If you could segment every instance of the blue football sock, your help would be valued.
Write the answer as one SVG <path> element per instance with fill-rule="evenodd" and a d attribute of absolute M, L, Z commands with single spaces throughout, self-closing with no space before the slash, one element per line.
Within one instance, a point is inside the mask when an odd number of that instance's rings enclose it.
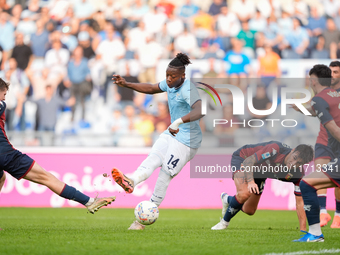
<path fill-rule="evenodd" d="M 336 213 L 340 213 L 340 200 L 337 200 L 336 198 Z"/>
<path fill-rule="evenodd" d="M 60 195 L 62 197 L 67 199 L 76 201 L 84 205 L 89 201 L 90 197 L 89 197 L 77 190 L 73 187 L 66 184 Z"/>
<path fill-rule="evenodd" d="M 236 198 L 236 196 L 232 196 L 229 203 L 229 200 L 230 196 L 228 199 L 229 205 L 227 209 L 226 214 L 224 216 L 224 220 L 227 222 L 229 222 L 231 219 L 233 217 L 238 213 L 241 208 L 242 208 L 243 204 L 239 203 Z"/>
<path fill-rule="evenodd" d="M 233 196 L 228 196 L 227 201 L 229 205 L 231 201 L 233 197 Z"/>
<path fill-rule="evenodd" d="M 318 195 L 318 199 L 320 207 L 320 209 L 326 209 L 326 195 L 324 194 L 320 195 Z"/>
<path fill-rule="evenodd" d="M 318 199 L 316 189 L 308 184 L 304 181 L 302 180 L 300 183 L 300 187 L 304 203 L 304 207 L 309 226 L 311 225 L 320 223 L 320 208 Z"/>

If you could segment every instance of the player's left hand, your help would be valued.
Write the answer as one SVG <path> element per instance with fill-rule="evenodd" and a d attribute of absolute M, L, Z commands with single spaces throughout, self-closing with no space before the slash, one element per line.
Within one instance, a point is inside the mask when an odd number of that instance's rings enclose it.
<path fill-rule="evenodd" d="M 248 183 L 248 190 L 250 193 L 259 194 L 259 189 L 257 184 L 253 181 L 253 182 Z"/>
<path fill-rule="evenodd" d="M 168 129 L 171 135 L 176 136 L 176 135 L 179 131 L 179 129 L 175 130 L 169 127 Z"/>

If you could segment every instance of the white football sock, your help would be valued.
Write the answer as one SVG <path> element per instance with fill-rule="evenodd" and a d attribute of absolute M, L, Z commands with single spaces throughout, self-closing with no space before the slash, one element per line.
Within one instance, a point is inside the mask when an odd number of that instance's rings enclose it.
<path fill-rule="evenodd" d="M 322 213 L 327 214 L 327 209 L 321 209 L 320 211 L 320 215 Z"/>
<path fill-rule="evenodd" d="M 85 205 L 85 206 L 89 206 L 94 202 L 94 198 L 90 198 L 89 200 Z"/>
<path fill-rule="evenodd" d="M 158 207 L 164 199 L 166 194 L 166 190 L 167 190 L 169 184 L 173 177 L 172 177 L 167 173 L 162 170 L 164 169 L 161 169 L 155 186 L 154 191 L 150 200 L 150 201 L 154 202 Z"/>
<path fill-rule="evenodd" d="M 334 218 L 335 216 L 339 216 L 340 218 L 340 213 L 336 212 L 334 214 Z"/>
<path fill-rule="evenodd" d="M 322 233 L 320 223 L 315 223 L 317 224 L 310 225 L 309 228 L 309 233 L 313 235 L 320 236 Z"/>
<path fill-rule="evenodd" d="M 223 197 L 223 201 L 224 203 L 228 203 L 228 199 L 229 195 L 224 195 Z"/>
<path fill-rule="evenodd" d="M 153 153 L 152 153 L 148 155 L 148 156 L 137 169 L 130 178 L 131 179 L 134 181 L 134 186 L 137 186 L 140 182 L 144 181 L 151 176 L 151 175 L 154 171 L 156 169 L 162 165 L 162 163 L 160 157 Z"/>

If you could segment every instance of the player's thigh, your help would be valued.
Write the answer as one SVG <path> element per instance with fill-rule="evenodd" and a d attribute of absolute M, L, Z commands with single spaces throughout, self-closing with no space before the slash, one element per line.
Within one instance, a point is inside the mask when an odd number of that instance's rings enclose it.
<path fill-rule="evenodd" d="M 197 151 L 197 149 L 193 149 L 181 143 L 174 138 L 169 136 L 168 140 L 169 144 L 165 157 L 163 161 L 162 168 L 165 172 L 169 173 L 172 177 L 176 176 L 182 169 L 186 164 L 188 162 L 194 157 Z"/>
<path fill-rule="evenodd" d="M 253 215 L 256 211 L 261 197 L 261 194 L 251 194 L 251 195 L 248 199 L 244 204 L 242 208 L 243 212 L 249 215 Z"/>
<path fill-rule="evenodd" d="M 337 186 L 333 179 L 332 179 L 327 175 L 323 172 L 314 172 L 304 177 L 303 180 L 304 181 L 311 186 L 318 190 L 321 189 L 325 189 Z M 339 180 L 339 186 L 340 184 L 340 178 Z"/>
<path fill-rule="evenodd" d="M 158 156 L 160 158 L 161 162 L 163 162 L 166 156 L 168 150 L 169 144 L 169 135 L 161 134 L 159 138 L 156 141 L 152 147 L 151 151 L 150 151 L 149 155 L 153 154 Z"/>
<path fill-rule="evenodd" d="M 326 157 L 328 156 L 324 156 L 320 155 L 322 156 L 317 158 L 314 160 L 315 169 L 322 167 L 323 165 L 327 165 L 330 161 L 330 158 Z M 327 192 L 327 189 L 321 189 L 317 191 L 318 196 L 319 195 L 328 193 Z M 317 151 L 315 151 L 315 157 L 317 157 Z"/>

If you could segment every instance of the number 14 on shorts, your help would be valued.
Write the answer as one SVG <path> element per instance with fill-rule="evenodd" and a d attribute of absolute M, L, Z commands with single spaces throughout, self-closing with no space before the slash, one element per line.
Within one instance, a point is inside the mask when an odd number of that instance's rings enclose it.
<path fill-rule="evenodd" d="M 175 159 L 174 160 L 174 156 L 172 153 L 169 160 L 167 163 L 167 164 L 170 169 L 169 165 L 171 164 L 173 169 L 174 168 L 177 166 L 177 165 L 179 161 L 179 158 Z"/>

